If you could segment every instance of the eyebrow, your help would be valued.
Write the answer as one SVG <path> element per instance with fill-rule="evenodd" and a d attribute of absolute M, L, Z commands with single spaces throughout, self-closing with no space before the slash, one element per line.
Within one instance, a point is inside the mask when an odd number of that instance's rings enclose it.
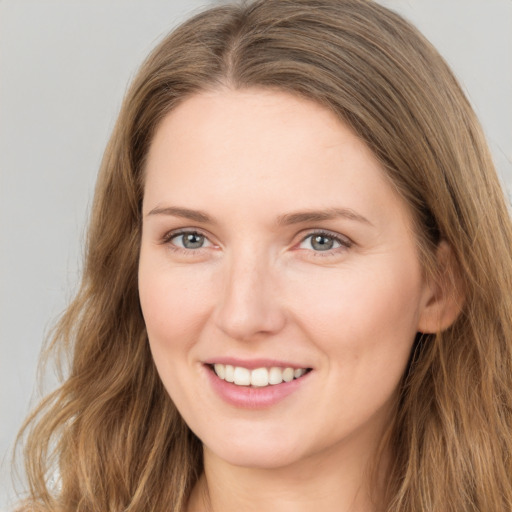
<path fill-rule="evenodd" d="M 277 221 L 277 225 L 290 225 L 308 222 L 323 221 L 334 220 L 338 218 L 344 218 L 349 220 L 361 222 L 372 226 L 372 223 L 365 217 L 351 209 L 345 208 L 330 208 L 323 210 L 307 210 L 299 212 L 291 213 L 280 216 Z"/>
<path fill-rule="evenodd" d="M 205 223 L 215 223 L 211 217 L 203 211 L 199 210 L 194 210 L 181 207 L 156 207 L 150 211 L 147 215 L 149 216 L 154 215 L 166 215 L 178 217 L 188 219 L 196 222 Z"/>
<path fill-rule="evenodd" d="M 308 210 L 290 213 L 279 216 L 276 223 L 279 226 L 287 226 L 301 223 L 323 221 L 334 220 L 338 218 L 343 218 L 354 221 L 361 222 L 373 226 L 373 224 L 365 217 L 349 208 L 330 208 L 323 210 Z M 197 222 L 204 223 L 216 224 L 215 220 L 205 212 L 200 210 L 196 210 L 180 207 L 171 206 L 169 207 L 157 207 L 151 210 L 147 215 L 168 215 L 183 218 Z"/>

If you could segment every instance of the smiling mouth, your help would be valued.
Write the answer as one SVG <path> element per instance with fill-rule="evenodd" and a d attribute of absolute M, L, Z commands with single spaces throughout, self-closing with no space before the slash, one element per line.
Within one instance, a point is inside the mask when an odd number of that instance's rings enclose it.
<path fill-rule="evenodd" d="M 261 388 L 276 385 L 298 379 L 311 371 L 311 368 L 272 367 L 264 367 L 253 369 L 248 369 L 243 367 L 217 363 L 208 365 L 217 376 L 220 379 L 238 386 Z"/>

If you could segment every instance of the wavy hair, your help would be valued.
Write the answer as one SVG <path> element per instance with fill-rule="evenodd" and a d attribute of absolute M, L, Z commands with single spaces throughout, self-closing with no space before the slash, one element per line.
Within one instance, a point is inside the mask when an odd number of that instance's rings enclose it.
<path fill-rule="evenodd" d="M 264 0 L 217 6 L 193 17 L 168 35 L 148 57 L 130 87 L 101 164 L 89 228 L 81 289 L 55 328 L 49 349 L 70 353 L 69 375 L 29 418 L 19 438 L 24 443 L 29 492 L 26 510 L 69 512 L 126 511 L 135 512 L 184 511 L 190 491 L 202 470 L 201 444 L 185 424 L 162 385 L 152 360 L 138 298 L 137 279 L 145 157 L 159 123 L 177 104 L 196 93 L 214 88 L 274 88 L 310 99 L 330 109 L 360 137 L 379 159 L 389 178 L 412 211 L 422 263 L 427 273 L 436 274 L 435 251 L 440 239 L 451 246 L 465 295 L 461 314 L 448 330 L 418 337 L 400 387 L 394 422 L 385 440 L 394 458 L 387 476 L 387 510 L 395 512 L 498 512 L 512 509 L 512 232 L 510 215 L 480 127 L 470 105 L 446 63 L 418 31 L 398 15 L 368 0 Z M 60 475 L 59 486 L 51 486 L 48 480 L 56 467 Z"/>

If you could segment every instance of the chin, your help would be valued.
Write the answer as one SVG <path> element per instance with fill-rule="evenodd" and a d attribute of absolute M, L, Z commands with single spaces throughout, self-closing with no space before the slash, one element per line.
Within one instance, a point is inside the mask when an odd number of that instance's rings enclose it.
<path fill-rule="evenodd" d="M 292 465 L 298 461 L 298 457 L 296 453 L 276 453 L 272 450 L 250 449 L 244 447 L 243 451 L 236 452 L 232 449 L 227 452 L 216 453 L 217 457 L 221 458 L 230 465 L 240 467 L 254 469 L 280 469 Z"/>
<path fill-rule="evenodd" d="M 217 458 L 221 459 L 233 466 L 257 469 L 276 469 L 288 466 L 295 463 L 305 455 L 300 448 L 297 443 L 291 443 L 289 439 L 280 435 L 276 435 L 268 439 L 249 439 L 246 435 L 239 438 L 232 436 L 226 436 L 227 442 L 207 444 L 203 443 L 205 448 Z M 285 444 L 283 440 L 287 441 Z"/>

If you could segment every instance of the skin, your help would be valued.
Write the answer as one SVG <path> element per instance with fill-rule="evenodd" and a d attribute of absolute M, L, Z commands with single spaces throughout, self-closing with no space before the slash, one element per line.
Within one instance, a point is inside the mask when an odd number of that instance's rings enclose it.
<path fill-rule="evenodd" d="M 283 92 L 255 89 L 238 91 L 223 89 L 194 95 L 168 114 L 157 130 L 147 159 L 139 275 L 140 298 L 152 353 L 162 381 L 189 426 L 204 443 L 205 471 L 190 498 L 189 511 L 373 511 L 365 470 L 391 418 L 397 387 L 405 368 L 417 330 L 427 330 L 440 315 L 439 294 L 423 277 L 409 210 L 388 182 L 380 165 L 368 148 L 328 110 L 310 101 Z M 203 361 L 226 356 L 247 359 L 270 357 L 313 369 L 297 390 L 273 406 L 256 410 L 230 406 L 211 387 Z M 200 249 L 184 248 L 180 230 L 199 233 L 206 240 Z M 308 211 L 330 212 L 342 208 L 342 214 L 330 219 L 289 217 L 292 213 Z M 322 252 L 312 245 L 311 233 L 324 230 L 334 248 Z M 210 219 L 191 219 L 166 209 L 174 206 L 204 212 Z"/>

